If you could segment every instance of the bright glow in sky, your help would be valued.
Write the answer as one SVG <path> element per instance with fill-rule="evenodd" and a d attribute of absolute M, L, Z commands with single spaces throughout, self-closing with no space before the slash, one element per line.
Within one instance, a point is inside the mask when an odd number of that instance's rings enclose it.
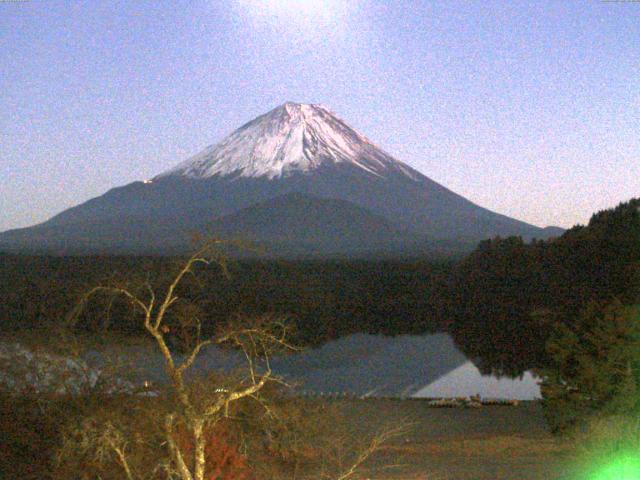
<path fill-rule="evenodd" d="M 244 9 L 246 15 L 251 16 L 262 16 L 271 17 L 274 21 L 281 22 L 291 22 L 291 26 L 296 27 L 303 23 L 312 28 L 316 25 L 321 25 L 331 22 L 341 21 L 349 13 L 350 7 L 353 9 L 356 2 L 343 0 L 239 0 L 240 4 Z"/>
<path fill-rule="evenodd" d="M 539 225 L 585 223 L 593 212 L 640 194 L 640 4 L 633 2 L 454 0 L 438 2 L 415 0 L 254 0 L 204 1 L 54 0 L 0 3 L 0 231 L 33 224 L 117 186 L 154 176 L 217 141 L 247 121 L 286 101 L 322 103 L 389 153 L 474 202 L 498 212 Z"/>
<path fill-rule="evenodd" d="M 314 50 L 324 50 L 331 44 L 335 45 L 337 41 L 349 41 L 347 35 L 352 38 L 355 34 L 354 26 L 351 21 L 356 18 L 361 4 L 358 0 L 235 0 L 231 8 L 253 31 L 256 37 L 266 37 L 273 36 L 286 41 L 291 46 L 298 48 L 302 47 L 306 44 L 313 46 Z"/>

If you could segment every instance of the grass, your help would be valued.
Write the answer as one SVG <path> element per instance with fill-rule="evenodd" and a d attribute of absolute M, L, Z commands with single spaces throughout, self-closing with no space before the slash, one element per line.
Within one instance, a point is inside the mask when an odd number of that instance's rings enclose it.
<path fill-rule="evenodd" d="M 540 404 L 533 402 L 525 402 L 518 406 L 496 406 L 468 409 L 461 408 L 447 409 L 428 408 L 425 402 L 417 401 L 374 400 L 358 401 L 340 400 L 350 413 L 347 417 L 354 422 L 353 428 L 371 432 L 385 424 L 407 420 L 413 422 L 414 430 L 399 443 L 386 449 L 368 465 L 367 478 L 395 480 L 538 480 L 569 479 L 568 466 L 573 456 L 572 446 L 554 437 L 547 431 Z M 385 468 L 394 464 L 395 468 Z"/>
<path fill-rule="evenodd" d="M 322 400 L 300 400 L 310 404 L 301 406 L 303 412 L 320 403 L 329 402 L 341 411 L 342 427 L 357 437 L 368 438 L 386 426 L 411 423 L 411 431 L 384 448 L 367 463 L 363 478 L 382 480 L 568 480 L 585 479 L 570 475 L 569 467 L 576 464 L 576 449 L 569 443 L 552 436 L 547 430 L 540 405 L 535 402 L 524 402 L 517 406 L 487 406 L 479 408 L 431 408 L 422 400 Z M 37 412 L 25 404 L 24 412 L 32 412 L 35 416 L 17 424 L 8 420 L 23 410 L 8 398 L 3 417 L 8 421 L 4 434 L 0 435 L 0 447 L 8 463 L 0 462 L 0 475 L 9 468 L 14 472 L 21 471 L 21 478 L 41 478 L 33 469 L 39 462 L 44 470 L 50 447 L 46 439 L 54 439 L 55 424 L 39 426 Z M 34 438 L 25 435 L 31 427 L 41 434 Z M 23 466 L 22 470 L 16 468 L 19 463 Z"/>

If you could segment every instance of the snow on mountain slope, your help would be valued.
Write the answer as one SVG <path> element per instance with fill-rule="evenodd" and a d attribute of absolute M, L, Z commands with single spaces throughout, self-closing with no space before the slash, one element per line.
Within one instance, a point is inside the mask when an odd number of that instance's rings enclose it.
<path fill-rule="evenodd" d="M 413 179 L 417 178 L 418 173 L 406 165 L 396 160 L 374 145 L 365 137 L 350 127 L 323 106 L 288 102 L 242 126 L 219 143 L 208 148 L 170 170 L 159 175 L 155 179 L 172 176 L 181 176 L 191 178 L 206 178 L 217 176 L 266 177 L 270 179 L 284 177 L 294 172 L 309 172 L 327 164 L 348 163 L 379 177 L 384 177 L 390 171 L 400 172 Z"/>

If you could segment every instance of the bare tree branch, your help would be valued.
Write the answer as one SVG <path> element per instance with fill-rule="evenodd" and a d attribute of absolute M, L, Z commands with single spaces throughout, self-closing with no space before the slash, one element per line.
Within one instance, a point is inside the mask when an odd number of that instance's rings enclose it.
<path fill-rule="evenodd" d="M 147 277 L 142 295 L 136 295 L 133 291 L 121 286 L 97 286 L 88 291 L 68 316 L 68 325 L 73 326 L 89 300 L 94 296 L 102 293 L 124 297 L 143 317 L 143 326 L 152 338 L 163 359 L 166 373 L 170 380 L 169 392 L 171 400 L 169 411 L 159 410 L 157 422 L 164 425 L 159 430 L 164 441 L 162 448 L 168 456 L 156 464 L 154 472 L 164 471 L 168 478 L 184 480 L 204 480 L 208 471 L 206 453 L 208 430 L 224 418 L 229 418 L 231 405 L 244 399 L 251 399 L 258 402 L 271 417 L 277 415 L 261 397 L 261 392 L 269 382 L 284 384 L 283 380 L 274 375 L 271 366 L 271 357 L 280 351 L 299 350 L 289 342 L 289 327 L 284 318 L 273 315 L 264 315 L 251 319 L 235 317 L 209 338 L 202 338 L 202 326 L 197 307 L 180 309 L 177 316 L 182 329 L 178 333 L 188 346 L 184 359 L 173 353 L 170 347 L 170 311 L 175 313 L 178 307 L 188 304 L 179 301 L 179 292 L 185 277 L 194 274 L 197 266 L 215 264 L 221 268 L 224 275 L 229 275 L 226 259 L 215 250 L 221 241 L 213 240 L 206 243 L 183 263 L 162 294 L 155 289 Z M 197 383 L 187 375 L 203 350 L 211 345 L 231 347 L 241 351 L 245 359 L 246 376 L 241 376 L 224 388 L 219 387 L 202 395 Z M 322 471 L 320 478 L 339 480 L 351 480 L 366 461 L 389 441 L 406 431 L 400 427 L 381 431 L 370 443 L 347 462 L 340 462 L 344 467 L 333 470 L 334 476 Z M 123 437 L 112 436 L 106 444 L 124 471 L 127 480 L 135 480 L 136 473 L 127 460 L 127 443 Z"/>

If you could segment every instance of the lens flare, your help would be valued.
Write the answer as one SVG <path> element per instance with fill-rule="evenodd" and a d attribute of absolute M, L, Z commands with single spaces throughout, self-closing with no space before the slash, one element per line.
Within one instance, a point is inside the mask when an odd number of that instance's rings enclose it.
<path fill-rule="evenodd" d="M 607 464 L 593 475 L 588 478 L 588 480 L 640 480 L 640 456 L 636 455 L 624 455 Z"/>

